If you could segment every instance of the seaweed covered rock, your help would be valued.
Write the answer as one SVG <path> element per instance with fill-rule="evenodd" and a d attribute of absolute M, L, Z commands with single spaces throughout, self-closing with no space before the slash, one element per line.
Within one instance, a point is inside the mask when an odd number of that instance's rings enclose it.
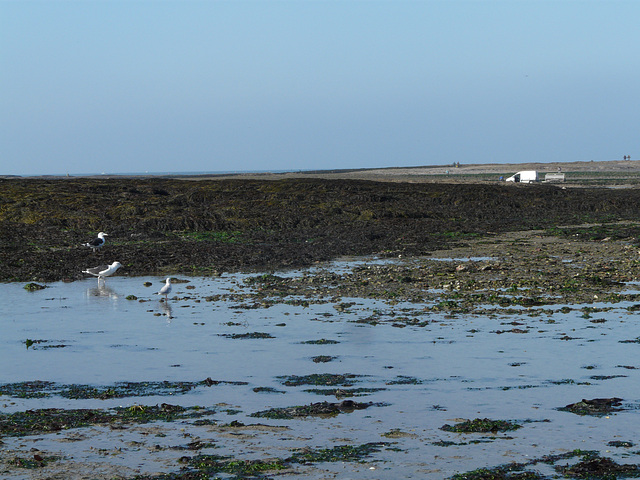
<path fill-rule="evenodd" d="M 621 477 L 624 478 L 640 476 L 640 466 L 628 464 L 618 464 L 609 458 L 603 457 L 598 457 L 584 460 L 572 466 L 557 466 L 554 468 L 566 477 L 577 478 L 602 479 L 613 479 Z"/>
<path fill-rule="evenodd" d="M 299 417 L 322 415 L 334 416 L 340 413 L 348 413 L 356 410 L 368 408 L 372 403 L 362 403 L 349 400 L 345 400 L 339 403 L 325 402 L 314 403 L 304 406 L 296 406 L 281 408 L 275 408 L 250 414 L 253 417 L 260 417 L 278 419 L 291 419 Z"/>
<path fill-rule="evenodd" d="M 611 398 L 598 398 L 589 400 L 583 399 L 579 402 L 567 405 L 564 407 L 558 409 L 561 411 L 566 411 L 580 415 L 603 415 L 622 410 L 621 406 L 622 398 L 613 397 Z"/>
<path fill-rule="evenodd" d="M 493 433 L 516 430 L 522 427 L 520 425 L 512 422 L 501 420 L 493 420 L 486 418 L 482 419 L 478 418 L 473 420 L 469 420 L 452 425 L 446 424 L 439 428 L 442 430 L 457 433 Z"/>

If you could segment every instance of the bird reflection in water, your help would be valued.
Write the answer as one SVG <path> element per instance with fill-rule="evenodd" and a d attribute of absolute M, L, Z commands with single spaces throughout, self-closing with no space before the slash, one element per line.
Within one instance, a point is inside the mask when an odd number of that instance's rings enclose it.
<path fill-rule="evenodd" d="M 104 284 L 99 283 L 98 286 L 87 289 L 87 296 L 94 297 L 106 297 L 115 299 L 119 298 L 119 294 L 116 293 L 113 289 L 109 287 Z"/>
<path fill-rule="evenodd" d="M 159 304 L 163 312 L 164 316 L 166 316 L 169 323 L 173 318 L 174 318 L 172 314 L 172 307 L 170 303 L 161 301 L 160 300 Z"/>

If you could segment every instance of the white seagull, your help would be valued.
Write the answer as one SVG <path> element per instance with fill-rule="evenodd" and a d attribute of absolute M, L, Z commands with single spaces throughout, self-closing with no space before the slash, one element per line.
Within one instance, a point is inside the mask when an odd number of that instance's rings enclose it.
<path fill-rule="evenodd" d="M 165 301 L 167 301 L 168 294 L 171 292 L 172 288 L 171 283 L 171 279 L 167 277 L 165 285 L 161 288 L 159 292 L 157 292 L 157 295 L 164 295 L 165 297 Z"/>
<path fill-rule="evenodd" d="M 93 252 L 102 247 L 105 243 L 105 236 L 109 235 L 103 232 L 99 232 L 97 238 L 94 239 L 90 242 L 84 244 L 82 245 L 88 247 L 92 248 Z"/>
<path fill-rule="evenodd" d="M 102 265 L 84 270 L 83 269 L 83 273 L 85 273 L 99 277 L 98 278 L 98 283 L 101 278 L 105 281 L 105 277 L 113 275 L 122 265 L 117 261 L 109 265 Z"/>

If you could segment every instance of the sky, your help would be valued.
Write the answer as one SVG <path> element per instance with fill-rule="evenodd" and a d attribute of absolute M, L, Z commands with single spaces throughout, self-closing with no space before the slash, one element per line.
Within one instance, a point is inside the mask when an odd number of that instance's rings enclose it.
<path fill-rule="evenodd" d="M 0 0 L 0 175 L 307 170 L 488 163 L 539 162 L 639 159 L 640 91 L 640 1 L 390 0 L 133 1 L 105 0 L 62 1 Z"/>

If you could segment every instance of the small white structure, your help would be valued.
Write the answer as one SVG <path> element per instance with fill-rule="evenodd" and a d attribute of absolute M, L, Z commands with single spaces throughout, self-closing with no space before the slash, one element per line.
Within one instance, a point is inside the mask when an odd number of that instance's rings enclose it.
<path fill-rule="evenodd" d="M 563 173 L 546 173 L 545 176 L 545 182 L 564 182 L 565 180 L 565 174 Z"/>
<path fill-rule="evenodd" d="M 525 183 L 531 183 L 539 181 L 537 171 L 533 170 L 529 170 L 527 171 L 522 171 L 518 172 L 505 180 L 508 182 Z"/>

